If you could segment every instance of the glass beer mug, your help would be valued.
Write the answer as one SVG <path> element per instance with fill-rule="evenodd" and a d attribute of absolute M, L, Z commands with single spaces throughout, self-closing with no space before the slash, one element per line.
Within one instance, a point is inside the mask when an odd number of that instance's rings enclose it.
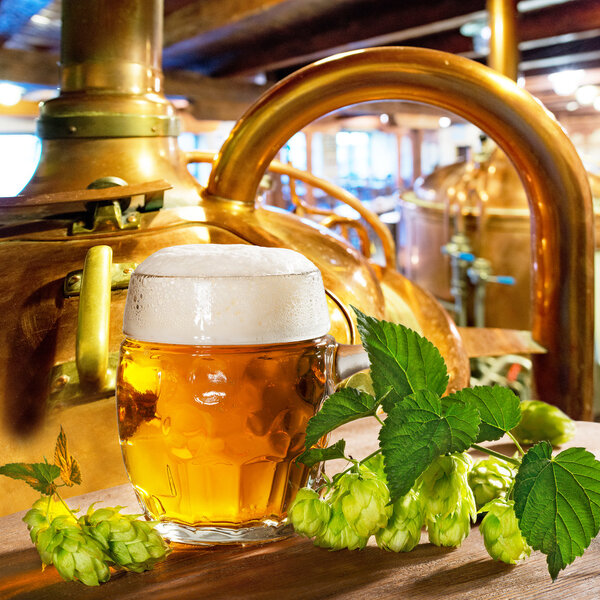
<path fill-rule="evenodd" d="M 156 529 L 173 541 L 199 544 L 263 542 L 290 534 L 290 527 L 285 524 L 286 511 L 297 490 L 307 483 L 308 469 L 293 460 L 303 451 L 306 424 L 333 388 L 336 343 L 327 333 L 331 326 L 320 272 L 307 258 L 291 250 L 243 245 L 219 245 L 201 244 L 161 249 L 138 266 L 132 276 L 127 297 L 117 384 L 117 403 L 120 439 L 126 470 L 147 516 L 160 522 Z M 350 367 L 352 372 L 369 366 L 363 353 Z"/>

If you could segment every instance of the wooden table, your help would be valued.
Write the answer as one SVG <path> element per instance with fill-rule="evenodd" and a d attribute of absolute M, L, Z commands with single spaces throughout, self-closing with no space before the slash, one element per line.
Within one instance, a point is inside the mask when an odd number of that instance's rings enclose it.
<path fill-rule="evenodd" d="M 170 557 L 152 571 L 141 574 L 119 572 L 113 574 L 109 582 L 96 588 L 88 588 L 78 583 L 63 581 L 52 566 L 41 572 L 39 556 L 31 543 L 20 512 L 0 519 L 0 598 L 102 600 L 143 598 L 176 600 L 193 599 L 304 599 L 309 600 L 329 598 L 360 599 L 389 598 L 397 599 L 496 600 L 596 600 L 600 599 L 600 538 L 595 540 L 585 554 L 560 574 L 556 582 L 552 583 L 546 569 L 545 557 L 537 551 L 522 565 L 510 566 L 490 560 L 476 526 L 459 549 L 443 549 L 429 544 L 425 533 L 420 545 L 410 553 L 395 554 L 378 549 L 372 541 L 364 550 L 334 552 L 314 547 L 309 540 L 296 536 L 264 546 L 204 548 L 176 545 Z M 68 504 L 85 509 L 90 502 L 102 498 L 108 505 L 125 504 L 131 512 L 138 512 L 138 507 L 131 486 L 125 485 L 71 499 Z M 362 457 L 372 447 L 377 428 L 356 423 L 347 426 L 344 434 L 351 454 Z M 569 445 L 584 446 L 600 459 L 600 424 L 579 423 L 576 439 Z M 504 451 L 511 450 L 500 441 L 492 445 Z"/>

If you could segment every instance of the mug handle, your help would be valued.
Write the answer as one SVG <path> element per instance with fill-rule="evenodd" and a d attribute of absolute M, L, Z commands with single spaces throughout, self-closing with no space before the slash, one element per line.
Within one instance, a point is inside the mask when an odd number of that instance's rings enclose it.
<path fill-rule="evenodd" d="M 343 344 L 338 344 L 336 350 L 334 383 L 337 383 L 362 370 L 369 369 L 370 365 L 367 354 L 362 345 L 356 344 L 349 345 Z"/>

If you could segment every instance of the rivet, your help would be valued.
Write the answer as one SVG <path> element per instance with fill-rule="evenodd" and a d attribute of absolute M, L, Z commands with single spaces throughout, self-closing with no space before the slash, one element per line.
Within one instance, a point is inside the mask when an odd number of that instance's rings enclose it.
<path fill-rule="evenodd" d="M 80 281 L 81 280 L 81 276 L 79 275 L 73 275 L 70 279 L 69 283 L 76 283 Z"/>
<path fill-rule="evenodd" d="M 65 374 L 61 374 L 55 381 L 53 386 L 55 390 L 59 390 L 66 386 L 70 380 L 69 376 Z"/>
<path fill-rule="evenodd" d="M 151 130 L 152 132 L 156 132 L 157 130 L 157 126 L 155 125 L 156 126 L 152 126 Z"/>
<path fill-rule="evenodd" d="M 125 274 L 131 274 L 134 270 L 133 268 L 129 267 L 125 268 L 123 270 L 124 275 Z"/>
<path fill-rule="evenodd" d="M 70 125 L 68 128 L 69 133 L 75 133 L 77 131 L 77 127 L 73 125 Z"/>
<path fill-rule="evenodd" d="M 127 220 L 128 223 L 134 223 L 132 222 L 136 221 L 136 216 L 134 215 L 129 215 L 126 220 Z"/>

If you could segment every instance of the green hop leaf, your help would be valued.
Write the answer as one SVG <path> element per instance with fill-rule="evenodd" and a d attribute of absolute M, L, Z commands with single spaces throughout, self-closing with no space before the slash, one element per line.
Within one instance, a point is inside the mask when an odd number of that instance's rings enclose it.
<path fill-rule="evenodd" d="M 476 406 L 480 414 L 481 422 L 476 442 L 499 440 L 506 433 L 517 426 L 521 418 L 521 411 L 519 398 L 509 389 L 497 386 L 491 387 L 480 386 L 472 388 L 466 388 L 449 396 L 454 398 L 469 402 Z"/>
<path fill-rule="evenodd" d="M 307 537 L 313 537 L 323 533 L 331 517 L 331 506 L 322 500 L 316 492 L 309 488 L 301 488 L 298 491 L 294 500 L 288 510 L 288 518 L 296 532 Z"/>
<path fill-rule="evenodd" d="M 24 481 L 34 489 L 45 495 L 52 495 L 56 490 L 56 485 L 54 481 L 60 474 L 60 469 L 55 465 L 44 463 L 10 463 L 0 467 L 0 475 L 4 475 L 11 478 Z"/>
<path fill-rule="evenodd" d="M 334 429 L 344 424 L 357 419 L 375 414 L 378 404 L 375 398 L 366 393 L 353 388 L 342 388 L 327 398 L 318 413 L 310 419 L 307 426 L 305 444 L 307 449 L 314 445 L 325 435 Z"/>
<path fill-rule="evenodd" d="M 504 497 L 512 485 L 514 480 L 515 472 L 509 463 L 500 459 L 493 457 L 489 457 L 477 461 L 468 476 L 469 485 L 473 491 L 476 503 L 478 509 L 494 499 Z"/>
<path fill-rule="evenodd" d="M 302 453 L 296 460 L 302 463 L 309 468 L 320 462 L 335 459 L 345 459 L 345 446 L 346 442 L 342 439 L 331 446 L 324 448 L 312 448 Z"/>
<path fill-rule="evenodd" d="M 450 397 L 439 398 L 436 394 L 427 390 L 420 390 L 406 398 L 401 404 L 394 407 L 386 419 L 379 433 L 380 446 L 383 452 L 385 469 L 392 502 L 405 495 L 413 486 L 417 478 L 439 455 L 466 450 L 474 443 L 477 436 L 480 419 L 477 409 L 472 405 Z"/>
<path fill-rule="evenodd" d="M 407 396 L 419 390 L 429 390 L 440 397 L 444 392 L 448 383 L 447 369 L 442 356 L 434 345 L 416 332 L 401 325 L 375 319 L 364 314 L 354 307 L 357 318 L 358 327 L 363 345 L 368 354 L 371 366 L 370 372 L 377 398 L 382 404 L 385 411 L 389 413 L 395 404 L 399 403 Z"/>
<path fill-rule="evenodd" d="M 600 529 L 600 464 L 593 455 L 582 448 L 570 448 L 552 458 L 552 446 L 547 442 L 541 442 L 529 450 L 523 458 L 515 480 L 514 493 L 514 508 L 522 532 L 529 545 L 547 555 L 548 570 L 554 581 L 558 573 L 583 553 Z"/>
<path fill-rule="evenodd" d="M 471 498 L 465 498 L 459 505 L 454 512 L 444 516 L 438 516 L 432 519 L 426 519 L 426 525 L 430 542 L 437 546 L 450 547 L 459 547 L 465 538 L 470 534 L 471 522 L 476 520 L 476 512 L 474 500 L 471 493 Z"/>
<path fill-rule="evenodd" d="M 398 499 L 392 506 L 393 510 L 386 526 L 375 533 L 376 542 L 381 549 L 397 552 L 409 552 L 419 543 L 424 520 L 424 506 L 420 494 L 411 489 L 406 495 Z"/>
<path fill-rule="evenodd" d="M 154 529 L 155 523 L 137 520 L 137 515 L 120 514 L 121 507 L 108 507 L 94 510 L 92 505 L 86 514 L 78 520 L 85 529 L 101 546 L 115 564 L 127 570 L 140 573 L 153 568 L 155 564 L 163 560 L 171 552 L 163 538 Z"/>
<path fill-rule="evenodd" d="M 528 400 L 521 402 L 522 419 L 520 423 L 512 432 L 518 441 L 525 444 L 534 444 L 544 440 L 548 441 L 554 446 L 563 444 L 572 439 L 575 433 L 575 423 L 563 412 L 559 408 L 537 400 Z"/>
<path fill-rule="evenodd" d="M 451 455 L 438 457 L 418 479 L 415 487 L 419 490 L 424 504 L 425 517 L 430 520 L 446 516 L 455 512 L 464 501 L 471 502 L 472 492 L 468 484 L 468 475 L 472 465 L 472 460 L 467 453 L 458 453 Z"/>
<path fill-rule="evenodd" d="M 390 498 L 388 489 L 384 482 L 379 479 L 372 473 L 363 467 L 359 473 L 346 473 L 337 482 L 338 487 L 332 498 L 332 503 L 337 504 L 338 502 L 347 523 L 356 533 L 361 538 L 368 538 L 381 528 L 386 526 L 388 519 L 392 512 L 392 507 L 388 506 Z"/>
<path fill-rule="evenodd" d="M 531 555 L 531 548 L 522 536 L 514 510 L 514 501 L 498 498 L 486 504 L 482 510 L 487 512 L 480 525 L 479 530 L 483 537 L 485 546 L 489 554 L 493 559 L 509 564 L 516 564 Z"/>

